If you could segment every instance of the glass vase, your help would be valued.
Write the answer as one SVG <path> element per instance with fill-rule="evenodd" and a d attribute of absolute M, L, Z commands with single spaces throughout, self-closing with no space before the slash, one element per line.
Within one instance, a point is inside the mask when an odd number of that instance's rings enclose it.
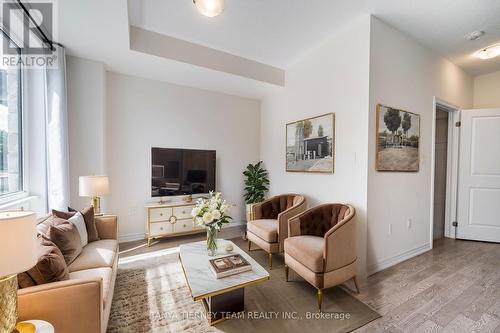
<path fill-rule="evenodd" d="M 217 229 L 213 228 L 208 228 L 207 231 L 207 252 L 209 256 L 215 256 L 217 252 L 217 239 L 218 233 Z"/>

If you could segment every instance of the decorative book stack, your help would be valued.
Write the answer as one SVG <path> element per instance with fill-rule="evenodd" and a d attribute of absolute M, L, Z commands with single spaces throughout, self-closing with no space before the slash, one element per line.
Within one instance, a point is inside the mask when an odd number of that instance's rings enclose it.
<path fill-rule="evenodd" d="M 251 266 L 241 255 L 237 254 L 236 255 L 232 255 L 218 258 L 209 260 L 211 269 L 215 275 L 217 279 L 244 272 L 252 270 Z"/>

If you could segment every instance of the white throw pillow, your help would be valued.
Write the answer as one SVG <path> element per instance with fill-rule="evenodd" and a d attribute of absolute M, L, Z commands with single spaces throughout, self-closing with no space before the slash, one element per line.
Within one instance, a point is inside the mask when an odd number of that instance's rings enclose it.
<path fill-rule="evenodd" d="M 82 247 L 86 246 L 88 243 L 88 235 L 87 233 L 85 221 L 83 215 L 79 212 L 78 211 L 75 215 L 68 220 L 71 223 L 75 225 L 79 233 L 81 239 L 81 243 Z"/>

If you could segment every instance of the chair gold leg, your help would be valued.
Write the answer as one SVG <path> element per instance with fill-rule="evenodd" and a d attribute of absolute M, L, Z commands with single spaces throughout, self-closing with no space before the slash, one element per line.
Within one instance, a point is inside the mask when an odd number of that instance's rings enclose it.
<path fill-rule="evenodd" d="M 317 294 L 317 296 L 318 308 L 321 313 L 322 302 L 323 298 L 323 294 L 321 289 L 318 289 Z"/>
<path fill-rule="evenodd" d="M 272 270 L 272 255 L 270 252 L 268 256 L 269 258 L 269 269 Z"/>
<path fill-rule="evenodd" d="M 287 266 L 285 263 L 285 281 L 288 282 L 289 270 L 288 264 Z"/>
<path fill-rule="evenodd" d="M 252 241 L 248 240 L 248 251 L 251 251 L 251 242 Z"/>
<path fill-rule="evenodd" d="M 353 279 L 358 295 L 360 292 L 358 283 L 357 276 L 354 276 Z"/>

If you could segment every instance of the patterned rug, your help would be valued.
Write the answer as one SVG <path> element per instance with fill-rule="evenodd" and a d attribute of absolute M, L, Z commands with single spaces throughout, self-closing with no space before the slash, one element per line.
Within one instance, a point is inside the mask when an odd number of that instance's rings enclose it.
<path fill-rule="evenodd" d="M 362 326 L 379 317 L 379 314 L 341 288 L 332 288 L 324 291 L 323 314 L 317 312 L 315 289 L 294 272 L 290 271 L 290 282 L 285 282 L 282 256 L 275 255 L 270 280 L 262 284 L 245 288 L 245 311 L 241 316 L 223 322 L 211 327 L 207 324 L 203 303 L 193 301 L 180 264 L 177 247 L 120 259 L 118 273 L 108 329 L 108 333 L 173 332 L 264 332 L 349 332 Z M 263 267 L 267 267 L 267 254 L 258 250 L 249 252 Z M 231 241 L 246 250 L 246 242 L 237 238 Z"/>

